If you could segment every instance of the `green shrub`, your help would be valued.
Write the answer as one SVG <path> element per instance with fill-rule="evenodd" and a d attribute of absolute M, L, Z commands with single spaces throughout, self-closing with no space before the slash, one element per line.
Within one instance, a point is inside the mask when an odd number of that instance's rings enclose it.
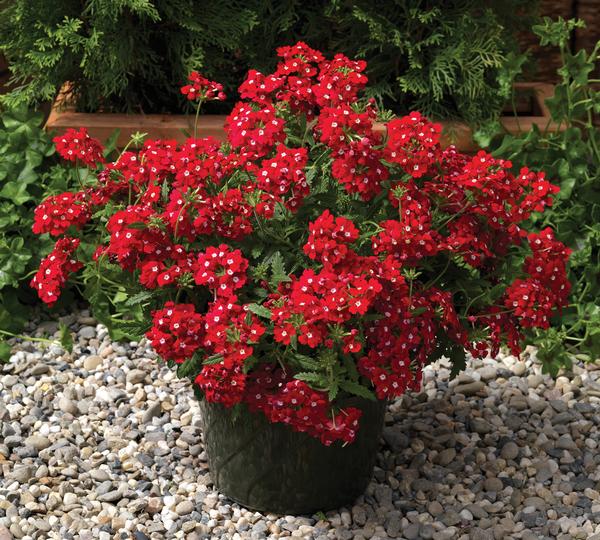
<path fill-rule="evenodd" d="M 197 2 L 190 0 L 13 0 L 0 14 L 0 48 L 9 59 L 14 81 L 20 87 L 0 100 L 7 105 L 31 105 L 53 99 L 58 88 L 67 80 L 72 81 L 75 101 L 81 110 L 96 110 L 101 107 L 111 110 L 161 112 L 167 109 L 167 104 L 178 100 L 177 86 L 193 68 L 201 66 L 208 72 L 222 74 L 227 81 L 232 81 L 237 49 L 243 44 L 243 37 L 256 23 L 256 14 L 241 1 Z"/>
<path fill-rule="evenodd" d="M 561 127 L 562 131 L 533 129 L 516 137 L 508 135 L 494 143 L 495 153 L 511 160 L 516 167 L 527 166 L 533 169 L 543 169 L 551 181 L 560 185 L 561 190 L 553 208 L 534 219 L 538 226 L 550 226 L 557 232 L 557 237 L 573 249 L 570 264 L 570 279 L 573 284 L 572 303 L 554 322 L 553 328 L 538 335 L 537 343 L 540 347 L 539 356 L 556 371 L 563 364 L 570 364 L 570 353 L 585 353 L 580 357 L 594 360 L 600 357 L 600 130 L 594 124 L 594 115 L 600 113 L 600 93 L 589 84 L 600 82 L 589 77 L 596 67 L 600 43 L 589 53 L 582 49 L 576 53 L 570 49 L 570 33 L 576 27 L 583 25 L 582 21 L 546 20 L 533 29 L 540 36 L 542 45 L 559 46 L 564 63 L 558 71 L 561 81 L 556 87 L 554 96 L 546 102 L 551 112 L 554 123 Z"/>
<path fill-rule="evenodd" d="M 368 95 L 376 98 L 381 106 L 401 112 L 415 110 L 434 118 L 459 118 L 475 124 L 495 119 L 511 94 L 512 82 L 524 59 L 518 50 L 515 33 L 532 21 L 536 3 L 513 0 L 505 2 L 483 2 L 475 0 L 440 1 L 372 0 L 347 1 L 333 0 L 326 2 L 324 10 L 315 10 L 291 0 L 277 3 L 278 7 L 261 14 L 259 20 L 269 17 L 283 30 L 280 34 L 283 39 L 270 35 L 270 27 L 258 24 L 249 37 L 254 40 L 248 49 L 254 56 L 251 66 L 266 70 L 275 67 L 264 60 L 272 58 L 272 48 L 283 41 L 289 43 L 302 39 L 331 54 L 342 52 L 352 58 L 364 58 L 368 63 L 367 73 L 370 79 Z M 293 25 L 285 24 L 289 20 L 298 21 Z"/>
<path fill-rule="evenodd" d="M 21 86 L 0 100 L 6 104 L 32 104 L 51 99 L 64 80 L 74 81 L 74 99 L 81 110 L 105 109 L 154 112 L 182 110 L 186 104 L 176 89 L 191 69 L 199 69 L 212 79 L 223 83 L 233 102 L 237 99 L 235 91 L 248 67 L 271 71 L 275 48 L 301 39 L 329 54 L 339 52 L 368 60 L 371 94 L 383 106 L 402 112 L 415 109 L 435 118 L 461 118 L 478 125 L 495 119 L 511 92 L 511 83 L 523 60 L 516 47 L 515 32 L 529 21 L 535 2 L 512 0 L 505 2 L 482 2 L 477 0 L 425 1 L 410 0 L 310 1 L 286 0 L 268 3 L 263 0 L 198 2 L 185 0 L 13 0 L 0 14 L 0 49 L 11 59 L 14 81 Z"/>

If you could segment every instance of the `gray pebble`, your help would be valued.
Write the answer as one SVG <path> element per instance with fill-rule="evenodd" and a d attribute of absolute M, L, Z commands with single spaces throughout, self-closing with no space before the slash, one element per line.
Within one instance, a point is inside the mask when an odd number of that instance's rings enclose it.
<path fill-rule="evenodd" d="M 519 454 L 519 448 L 515 442 L 509 441 L 503 446 L 500 454 L 503 459 L 509 460 L 513 460 L 517 458 Z"/>

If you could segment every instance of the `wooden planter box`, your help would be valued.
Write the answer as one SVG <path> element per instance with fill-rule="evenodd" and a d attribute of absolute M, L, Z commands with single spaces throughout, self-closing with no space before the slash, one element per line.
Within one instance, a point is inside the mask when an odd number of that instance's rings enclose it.
<path fill-rule="evenodd" d="M 172 139 L 182 142 L 186 139 L 185 132 L 193 133 L 194 115 L 91 113 L 79 113 L 64 99 L 68 88 L 64 86 L 53 105 L 46 123 L 46 130 L 62 132 L 69 128 L 86 127 L 91 136 L 103 141 L 112 135 L 115 129 L 119 129 L 120 133 L 117 142 L 118 147 L 124 147 L 135 132 L 147 133 L 149 139 Z M 542 130 L 548 126 L 553 127 L 548 110 L 543 100 L 553 95 L 553 85 L 542 83 L 516 83 L 515 87 L 518 91 L 528 93 L 527 102 L 521 111 L 526 114 L 515 117 L 512 111 L 501 118 L 502 125 L 510 134 L 529 130 L 534 123 Z M 442 122 L 444 129 L 442 141 L 444 145 L 455 144 L 459 150 L 466 152 L 475 152 L 478 148 L 472 138 L 472 131 L 466 124 L 458 122 Z M 198 137 L 212 136 L 220 140 L 226 139 L 223 127 L 226 115 L 204 115 L 199 118 Z M 376 129 L 383 130 L 383 124 L 376 124 Z"/>

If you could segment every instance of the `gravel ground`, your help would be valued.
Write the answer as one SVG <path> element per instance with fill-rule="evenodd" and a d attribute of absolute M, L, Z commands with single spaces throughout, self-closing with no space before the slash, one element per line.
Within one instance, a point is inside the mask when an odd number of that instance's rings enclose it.
<path fill-rule="evenodd" d="M 547 538 L 600 540 L 600 455 L 598 451 L 600 419 L 600 370 L 594 365 L 574 366 L 572 373 L 555 381 L 540 374 L 533 349 L 518 362 L 513 356 L 471 364 L 470 369 L 449 384 L 447 366 L 440 364 L 426 368 L 424 391 L 391 403 L 373 482 L 354 506 L 312 516 L 278 516 L 247 511 L 216 492 L 212 486 L 201 441 L 199 411 L 186 380 L 178 381 L 168 369 L 161 367 L 145 343 L 115 344 L 85 311 L 63 319 L 77 334 L 74 353 L 66 356 L 60 348 L 21 343 L 9 364 L 0 367 L 0 540 L 23 539 L 237 539 L 292 538 L 358 540 L 394 538 L 419 539 L 530 539 Z M 45 322 L 32 333 L 54 333 L 57 324 Z"/>

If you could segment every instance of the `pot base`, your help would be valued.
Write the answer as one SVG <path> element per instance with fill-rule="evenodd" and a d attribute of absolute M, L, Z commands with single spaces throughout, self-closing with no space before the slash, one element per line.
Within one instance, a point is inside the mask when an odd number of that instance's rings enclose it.
<path fill-rule="evenodd" d="M 327 448 L 318 440 L 304 433 L 295 432 L 285 425 L 269 423 L 263 415 L 250 413 L 244 405 L 234 421 L 232 411 L 218 404 L 200 401 L 204 430 L 204 440 L 212 480 L 219 491 L 241 505 L 253 510 L 282 514 L 310 514 L 349 505 L 364 492 L 371 478 L 383 424 L 386 403 L 353 398 L 343 405 L 360 407 L 363 411 L 355 442 L 344 446 L 338 441 Z"/>

